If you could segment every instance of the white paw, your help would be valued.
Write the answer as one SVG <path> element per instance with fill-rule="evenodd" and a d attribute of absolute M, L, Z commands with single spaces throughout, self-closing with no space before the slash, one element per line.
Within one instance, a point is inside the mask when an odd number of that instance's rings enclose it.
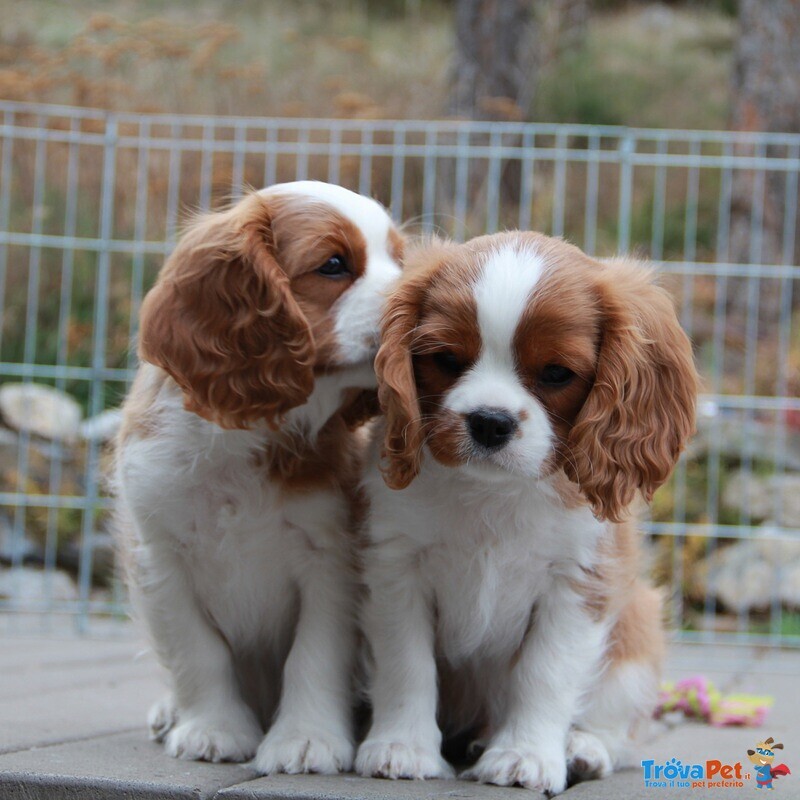
<path fill-rule="evenodd" d="M 393 741 L 384 741 L 368 739 L 360 746 L 356 760 L 356 771 L 363 776 L 396 779 L 426 779 L 454 777 L 454 771 L 442 757 L 438 749 Z"/>
<path fill-rule="evenodd" d="M 242 762 L 251 758 L 256 751 L 262 733 L 255 720 L 243 716 L 238 720 L 232 717 L 215 717 L 189 716 L 178 724 L 166 735 L 165 748 L 168 755 L 186 760 L 200 760 L 214 762 Z"/>
<path fill-rule="evenodd" d="M 519 748 L 490 747 L 483 754 L 476 764 L 460 776 L 465 779 L 502 786 L 519 786 L 553 794 L 561 793 L 566 788 L 566 764 L 565 759 L 554 754 L 540 754 L 532 750 Z"/>
<path fill-rule="evenodd" d="M 576 782 L 606 777 L 613 772 L 613 763 L 607 749 L 601 740 L 593 734 L 573 729 L 568 736 L 567 743 L 567 762 L 570 782 Z"/>
<path fill-rule="evenodd" d="M 171 695 L 166 695 L 152 705 L 148 712 L 147 721 L 150 739 L 157 742 L 162 742 L 169 731 L 176 725 L 178 717 L 177 708 Z"/>
<path fill-rule="evenodd" d="M 274 726 L 260 744 L 252 766 L 257 772 L 264 775 L 280 772 L 292 774 L 305 773 L 333 774 L 349 771 L 353 764 L 354 746 L 347 736 L 326 733 L 318 730 L 303 731 L 299 729 L 288 729 Z"/>

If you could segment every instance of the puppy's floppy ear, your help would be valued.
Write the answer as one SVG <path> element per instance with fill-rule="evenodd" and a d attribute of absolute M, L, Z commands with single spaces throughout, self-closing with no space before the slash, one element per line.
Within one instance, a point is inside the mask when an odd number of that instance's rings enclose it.
<path fill-rule="evenodd" d="M 289 279 L 275 259 L 268 201 L 255 192 L 227 211 L 209 214 L 197 219 L 182 238 L 141 307 L 139 357 L 166 370 L 183 390 L 186 408 L 225 428 L 245 428 L 262 419 L 274 426 L 286 411 L 304 402 L 313 388 L 314 345 L 311 331 L 290 290 Z"/>
<path fill-rule="evenodd" d="M 595 381 L 569 436 L 570 456 L 565 467 L 568 476 L 580 486 L 598 517 L 619 521 L 639 488 L 648 502 L 659 486 L 667 479 L 695 425 L 695 409 L 698 381 L 689 340 L 679 325 L 672 302 L 667 292 L 655 285 L 653 271 L 641 263 L 624 259 L 611 259 L 598 270 L 598 289 L 603 320 L 602 337 Z"/>
<path fill-rule="evenodd" d="M 378 399 L 386 417 L 386 431 L 383 454 L 385 461 L 382 471 L 386 484 L 393 489 L 404 489 L 419 472 L 423 439 L 420 408 L 412 362 L 411 338 L 418 321 L 424 286 L 420 277 L 403 280 L 390 296 L 383 317 L 381 343 L 375 362 L 378 385 Z"/>

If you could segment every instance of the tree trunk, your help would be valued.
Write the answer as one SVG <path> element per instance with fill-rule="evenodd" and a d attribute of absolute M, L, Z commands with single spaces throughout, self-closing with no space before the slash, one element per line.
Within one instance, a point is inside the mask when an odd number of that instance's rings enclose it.
<path fill-rule="evenodd" d="M 469 119 L 520 119 L 529 109 L 533 96 L 536 46 L 534 33 L 533 0 L 456 0 L 456 50 L 453 85 L 449 110 L 451 114 Z"/>
<path fill-rule="evenodd" d="M 519 121 L 525 118 L 532 104 L 536 69 L 535 0 L 455 0 L 455 52 L 447 112 L 452 116 L 468 120 Z M 507 211 L 518 203 L 520 192 L 520 161 L 503 162 L 499 173 L 490 169 L 488 160 L 470 161 L 466 186 L 457 186 L 457 167 L 455 159 L 445 159 L 437 167 L 437 205 L 441 213 L 440 220 L 455 233 L 464 222 L 466 234 L 483 232 L 490 196 L 500 198 L 500 207 Z M 490 145 L 489 134 L 474 134 L 469 141 L 472 146 Z M 467 219 L 454 220 L 460 206 L 467 209 Z M 517 142 L 506 134 L 500 144 L 511 146 Z M 500 218 L 499 226 L 504 227 L 506 220 Z M 455 198 L 459 191 L 466 196 Z M 454 136 L 449 144 L 457 143 Z"/>
<path fill-rule="evenodd" d="M 527 119 L 533 103 L 539 74 L 566 49 L 580 46 L 588 26 L 589 0 L 456 0 L 456 44 L 448 111 L 450 115 L 468 120 L 520 121 Z M 518 223 L 522 173 L 522 160 L 503 161 L 499 169 L 492 169 L 488 161 L 472 161 L 469 166 L 469 179 L 460 187 L 467 197 L 461 197 L 461 207 L 468 209 L 466 229 L 474 233 L 483 232 L 483 223 L 492 219 L 500 228 Z M 437 204 L 442 212 L 441 221 L 449 221 L 457 229 L 454 218 L 458 210 L 455 159 L 446 159 L 439 165 L 437 177 Z M 497 143 L 509 147 L 519 146 L 521 137 L 505 133 Z M 470 145 L 489 145 L 492 139 L 488 134 L 472 135 Z M 493 208 L 499 196 L 499 212 Z"/>
<path fill-rule="evenodd" d="M 743 131 L 800 132 L 800 0 L 739 0 L 739 35 L 736 47 L 733 79 L 732 129 Z M 729 253 L 730 261 L 770 264 L 796 263 L 795 241 L 784 241 L 784 226 L 786 213 L 796 213 L 797 204 L 786 198 L 788 174 L 784 172 L 736 170 L 733 177 Z M 759 288 L 759 313 L 763 322 L 777 320 L 782 290 L 787 291 L 786 281 L 765 280 Z M 748 295 L 753 298 L 752 279 L 738 279 L 730 283 L 728 307 L 733 316 L 732 322 L 742 322 L 747 312 Z M 784 145 L 767 148 L 766 156 L 785 157 L 792 155 Z M 743 155 L 757 155 L 751 146 L 743 145 L 736 151 Z"/>
<path fill-rule="evenodd" d="M 800 2 L 796 0 L 740 0 L 739 20 L 740 30 L 736 51 L 734 83 L 733 126 L 739 130 L 766 130 L 778 132 L 800 132 L 800 49 L 797 45 L 800 34 Z"/>

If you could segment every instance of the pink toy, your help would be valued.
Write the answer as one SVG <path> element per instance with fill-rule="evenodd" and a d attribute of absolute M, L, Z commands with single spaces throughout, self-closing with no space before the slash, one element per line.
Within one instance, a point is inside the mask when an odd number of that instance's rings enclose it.
<path fill-rule="evenodd" d="M 680 712 L 687 718 L 698 719 L 715 726 L 759 726 L 764 723 L 769 709 L 774 702 L 772 697 L 741 694 L 724 695 L 704 676 L 698 675 L 676 682 L 666 683 L 661 686 L 655 717 L 659 718 L 669 713 Z"/>

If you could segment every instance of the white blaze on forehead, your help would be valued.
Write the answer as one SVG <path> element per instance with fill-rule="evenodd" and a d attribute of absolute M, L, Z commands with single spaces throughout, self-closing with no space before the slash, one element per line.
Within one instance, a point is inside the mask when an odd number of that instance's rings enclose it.
<path fill-rule="evenodd" d="M 480 275 L 473 286 L 481 345 L 477 361 L 458 381 L 445 400 L 444 406 L 458 414 L 467 415 L 481 408 L 499 409 L 511 414 L 518 421 L 519 433 L 508 446 L 486 457 L 491 463 L 527 475 L 535 475 L 552 450 L 552 431 L 546 412 L 525 387 L 517 371 L 513 343 L 516 331 L 532 294 L 544 271 L 545 262 L 532 248 L 508 245 L 491 252 L 485 260 Z"/>
<path fill-rule="evenodd" d="M 514 335 L 532 292 L 542 275 L 544 268 L 543 259 L 529 248 L 519 248 L 509 245 L 496 250 L 488 256 L 473 290 L 477 308 L 477 314 L 483 354 L 490 354 L 496 358 L 509 357 L 513 362 L 512 346 Z"/>
<path fill-rule="evenodd" d="M 543 260 L 529 248 L 505 246 L 489 253 L 473 286 L 481 345 L 477 361 L 460 379 L 448 396 L 446 406 L 458 413 L 470 413 L 480 407 L 504 408 L 516 412 L 529 404 L 530 398 L 517 373 L 513 349 L 514 335 L 530 296 L 543 271 Z"/>
<path fill-rule="evenodd" d="M 331 312 L 335 318 L 334 329 L 342 363 L 355 364 L 371 360 L 377 348 L 380 317 L 388 291 L 401 272 L 390 248 L 389 232 L 393 229 L 393 223 L 387 212 L 378 202 L 337 185 L 314 181 L 298 181 L 275 185 L 260 191 L 265 195 L 276 193 L 289 193 L 310 198 L 327 204 L 353 223 L 362 234 L 366 247 L 366 261 L 364 273 L 336 302 Z"/>

